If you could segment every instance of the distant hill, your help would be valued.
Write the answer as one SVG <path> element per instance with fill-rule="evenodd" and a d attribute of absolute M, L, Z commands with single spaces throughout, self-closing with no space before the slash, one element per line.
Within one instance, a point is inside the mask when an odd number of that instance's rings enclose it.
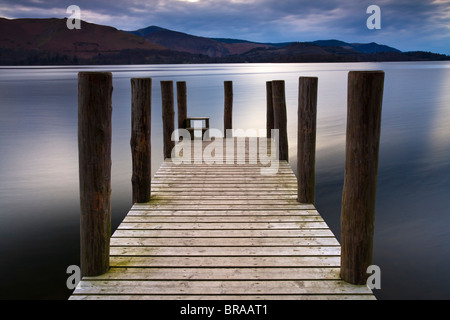
<path fill-rule="evenodd" d="M 196 54 L 202 54 L 211 57 L 226 57 L 232 55 L 243 55 L 249 56 L 249 52 L 256 49 L 298 48 L 298 45 L 291 46 L 296 42 L 272 43 L 259 43 L 241 39 L 223 38 L 209 38 L 196 36 L 185 33 L 170 30 L 155 26 L 145 28 L 134 31 L 128 31 L 129 33 L 140 36 L 152 43 L 158 44 L 168 48 L 171 50 Z M 373 42 L 369 43 L 349 43 L 338 40 L 319 40 L 312 42 L 303 42 L 310 45 L 310 49 L 316 46 L 326 48 L 325 51 L 316 50 L 317 54 L 321 53 L 328 55 L 332 50 L 335 55 L 341 47 L 343 54 L 348 54 L 347 50 L 353 50 L 354 52 L 368 54 L 390 52 L 402 53 L 401 51 L 395 48 Z M 286 52 L 284 50 L 277 53 Z M 288 54 L 292 56 L 293 52 Z"/>
<path fill-rule="evenodd" d="M 411 61 L 450 60 L 450 56 L 436 54 L 429 52 L 402 52 L 386 45 L 374 43 L 349 43 L 338 40 L 321 40 L 309 42 L 260 43 L 239 39 L 201 37 L 153 26 L 133 31 L 122 31 L 115 28 L 81 21 L 81 30 L 69 30 L 66 26 L 67 19 L 8 19 L 0 18 L 0 65 L 60 65 L 83 64 L 147 64 L 170 63 L 215 63 L 238 62 L 343 62 L 370 61 Z"/>
<path fill-rule="evenodd" d="M 360 53 L 370 53 L 391 52 L 395 52 L 400 53 L 401 51 L 392 47 L 378 44 L 374 42 L 369 43 L 365 44 L 357 43 L 349 43 L 337 40 L 319 40 L 312 43 L 324 47 L 340 47 L 348 49 L 352 49 Z"/>
<path fill-rule="evenodd" d="M 91 63 L 106 63 L 110 60 L 119 61 L 126 63 L 136 58 L 142 62 L 141 56 L 147 56 L 149 62 L 154 61 L 159 57 L 163 60 L 171 55 L 171 51 L 160 45 L 146 41 L 141 37 L 120 31 L 112 27 L 98 25 L 82 21 L 80 30 L 75 29 L 69 30 L 66 25 L 66 19 L 16 19 L 12 20 L 0 18 L 0 64 L 4 65 L 11 64 L 52 64 Z"/>
<path fill-rule="evenodd" d="M 278 47 L 267 49 L 255 49 L 241 55 L 228 57 L 228 62 L 247 62 L 270 63 L 314 62 L 362 62 L 409 61 L 421 61 L 444 60 L 450 60 L 450 56 L 431 53 L 419 52 L 407 52 L 403 53 L 398 50 L 382 51 L 377 52 L 376 48 L 372 49 L 376 52 L 370 53 L 365 53 L 357 51 L 356 49 L 348 46 L 328 46 L 318 45 L 312 42 L 305 42 L 301 43 L 292 43 L 282 47 Z M 363 50 L 369 50 L 364 47 Z"/>
<path fill-rule="evenodd" d="M 131 34 L 138 35 L 146 40 L 150 43 L 155 43 L 175 51 L 186 52 L 194 54 L 202 54 L 213 57 L 219 57 L 230 54 L 229 53 L 228 49 L 223 45 L 217 41 L 207 38 L 199 37 L 154 26 L 152 26 L 134 31 L 130 31 Z"/>
<path fill-rule="evenodd" d="M 271 46 L 265 44 L 261 44 L 243 40 L 211 38 L 201 37 L 170 30 L 155 26 L 152 26 L 134 31 L 128 31 L 129 33 L 140 36 L 152 43 L 158 44 L 175 51 L 186 52 L 193 54 L 199 54 L 206 55 L 210 57 L 222 57 L 234 54 L 241 54 L 246 52 L 255 48 L 266 48 Z"/>
<path fill-rule="evenodd" d="M 255 62 L 334 62 L 355 61 L 359 53 L 352 49 L 348 49 L 343 47 L 325 47 L 309 42 L 296 42 L 298 43 L 293 43 L 280 47 L 275 47 L 267 49 L 254 49 L 238 57 L 229 57 L 240 60 Z"/>

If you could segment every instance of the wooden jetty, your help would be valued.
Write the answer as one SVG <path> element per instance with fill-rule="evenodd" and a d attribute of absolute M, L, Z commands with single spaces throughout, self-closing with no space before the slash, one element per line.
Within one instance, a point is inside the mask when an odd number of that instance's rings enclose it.
<path fill-rule="evenodd" d="M 90 272 L 96 268 L 82 268 L 83 277 L 69 299 L 146 299 L 163 300 L 186 299 L 191 300 L 214 299 L 238 300 L 253 299 L 288 300 L 299 299 L 376 299 L 367 284 L 360 279 L 355 281 L 349 280 L 348 274 L 354 275 L 367 266 L 349 266 L 350 257 L 343 256 L 340 244 L 314 206 L 314 188 L 301 186 L 306 182 L 298 180 L 286 159 L 274 158 L 270 164 L 248 160 L 253 156 L 272 155 L 273 134 L 271 138 L 259 138 L 258 145 L 267 147 L 251 149 L 250 138 L 244 139 L 244 149 L 225 150 L 227 145 L 237 145 L 238 137 L 203 141 L 182 140 L 177 146 L 190 143 L 181 153 L 168 154 L 165 146 L 165 160 L 151 180 L 151 189 L 146 191 L 149 199 L 134 204 L 126 217 L 112 236 L 106 242 L 104 233 L 82 232 L 82 236 L 91 237 L 81 243 L 91 243 L 90 255 L 97 253 L 97 262 L 82 257 L 82 262 L 103 266 L 108 263 L 106 270 Z M 306 134 L 299 132 L 299 148 L 311 149 L 311 141 L 315 142 L 315 120 L 302 122 L 302 126 L 308 127 Z M 301 170 L 314 172 L 314 157 L 307 155 L 298 163 Z M 220 146 L 214 149 L 215 163 L 206 162 L 203 154 L 213 142 Z M 284 91 L 273 100 L 274 109 L 283 108 Z M 360 217 L 352 220 L 353 225 L 364 222 L 364 228 L 373 228 L 373 224 Z M 133 165 L 133 182 L 141 180 L 135 171 L 150 172 Z M 261 170 L 274 165 L 277 170 L 271 174 L 262 174 Z M 302 103 L 315 104 L 315 100 L 305 96 Z M 108 248 L 110 254 L 105 258 L 100 248 Z M 275 150 L 277 154 L 287 156 L 287 150 Z M 195 151 L 195 143 L 200 143 L 200 155 Z M 276 124 L 285 122 L 285 117 L 271 122 Z M 192 147 L 188 160 L 183 152 Z M 276 147 L 287 148 L 287 141 L 282 142 Z M 307 197 L 311 202 L 301 202 L 301 197 Z M 307 183 L 315 183 L 310 174 Z M 360 236 L 354 228 L 348 232 Z M 98 193 L 109 191 L 100 187 Z M 347 255 L 353 257 L 351 250 L 347 249 Z M 280 90 L 280 83 L 276 83 L 276 90 Z M 138 189 L 133 183 L 133 194 Z M 352 269 L 347 274 L 342 268 Z M 367 253 L 358 246 L 358 252 Z M 138 144 L 132 141 L 132 149 Z M 168 110 L 174 109 L 170 102 Z M 346 241 L 352 238 L 346 234 Z M 81 192 L 86 189 L 81 184 Z M 98 195 L 95 199 L 104 199 Z M 92 188 L 87 189 L 92 194 Z"/>
<path fill-rule="evenodd" d="M 374 299 L 371 290 L 365 285 L 352 285 L 340 280 L 340 245 L 313 205 L 297 203 L 297 179 L 287 161 L 280 161 L 277 174 L 271 175 L 261 175 L 261 164 L 226 164 L 226 159 L 220 164 L 176 164 L 170 159 L 166 159 L 152 179 L 152 195 L 149 203 L 135 204 L 111 238 L 110 267 L 108 272 L 100 276 L 83 278 L 70 299 L 277 299 Z M 202 142 L 204 149 L 210 142 Z"/>

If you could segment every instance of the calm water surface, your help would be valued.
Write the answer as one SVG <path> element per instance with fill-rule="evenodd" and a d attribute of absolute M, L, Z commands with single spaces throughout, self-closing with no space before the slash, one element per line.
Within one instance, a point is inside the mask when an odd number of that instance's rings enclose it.
<path fill-rule="evenodd" d="M 269 80 L 285 80 L 291 165 L 295 171 L 298 76 L 319 76 L 317 151 L 317 207 L 336 236 L 340 236 L 340 210 L 344 167 L 347 76 L 349 70 L 381 69 L 386 72 L 375 228 L 374 261 L 382 269 L 381 288 L 374 293 L 380 299 L 450 299 L 450 100 L 450 62 L 413 63 L 288 64 L 159 65 L 79 67 L 0 67 L 0 299 L 67 299 L 72 292 L 65 287 L 67 266 L 79 263 L 79 209 L 77 131 L 77 72 L 89 70 L 111 71 L 113 76 L 112 221 L 114 231 L 131 207 L 130 101 L 131 97 L 130 77 L 151 77 L 153 81 L 152 114 L 152 164 L 154 173 L 162 160 L 162 131 L 160 89 L 160 80 L 187 81 L 189 116 L 210 116 L 212 127 L 223 129 L 223 81 L 232 79 L 234 86 L 233 124 L 236 129 L 265 128 L 265 82 Z"/>

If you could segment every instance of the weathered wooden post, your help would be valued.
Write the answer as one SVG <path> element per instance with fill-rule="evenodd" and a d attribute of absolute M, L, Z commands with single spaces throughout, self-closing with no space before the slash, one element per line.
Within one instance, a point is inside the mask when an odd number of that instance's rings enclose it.
<path fill-rule="evenodd" d="M 384 78 L 384 71 L 351 71 L 348 75 L 348 102 L 345 173 L 342 202 L 341 219 L 341 279 L 353 284 L 365 284 L 368 276 L 367 271 L 368 266 L 372 264 L 374 223 L 380 133 Z"/>
<path fill-rule="evenodd" d="M 178 124 L 178 128 L 181 129 L 186 129 L 187 107 L 187 95 L 186 82 L 184 81 L 178 81 L 177 83 L 176 81 L 177 89 L 177 104 Z"/>
<path fill-rule="evenodd" d="M 272 83 L 273 112 L 274 116 L 274 129 L 279 129 L 279 160 L 284 160 L 289 161 L 288 148 L 287 123 L 286 105 L 285 94 L 285 80 L 273 80 Z"/>
<path fill-rule="evenodd" d="M 78 134 L 80 199 L 81 219 L 80 223 L 81 241 L 81 276 L 96 276 L 107 272 L 109 268 L 109 260 L 111 225 L 111 205 L 110 201 L 111 191 L 111 139 L 112 135 L 111 128 L 112 104 L 112 74 L 108 72 L 79 72 L 78 77 Z"/>
<path fill-rule="evenodd" d="M 131 78 L 132 100 L 132 127 L 130 144 L 132 156 L 132 195 L 133 203 L 144 203 L 150 201 L 151 191 L 151 102 L 152 78 Z"/>
<path fill-rule="evenodd" d="M 266 136 L 267 138 L 271 138 L 271 130 L 274 129 L 274 117 L 273 108 L 272 87 L 272 82 L 267 80 L 266 85 Z"/>
<path fill-rule="evenodd" d="M 233 98 L 233 86 L 232 81 L 224 81 L 224 135 L 227 131 L 227 129 L 232 129 L 232 120 Z"/>
<path fill-rule="evenodd" d="M 297 148 L 298 202 L 315 204 L 315 162 L 316 140 L 317 97 L 318 85 L 318 77 L 299 77 L 299 84 L 298 113 L 298 139 Z"/>
<path fill-rule="evenodd" d="M 173 85 L 173 81 L 161 81 L 162 108 L 163 130 L 163 151 L 164 159 L 171 158 L 171 152 L 175 144 L 176 143 L 170 139 L 174 130 L 174 102 Z"/>

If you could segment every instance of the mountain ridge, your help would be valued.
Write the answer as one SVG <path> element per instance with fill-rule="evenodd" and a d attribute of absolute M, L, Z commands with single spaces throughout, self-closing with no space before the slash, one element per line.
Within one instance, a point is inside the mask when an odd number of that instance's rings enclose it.
<path fill-rule="evenodd" d="M 207 55 L 211 57 L 222 57 L 234 54 L 243 54 L 256 48 L 270 48 L 283 47 L 297 42 L 296 41 L 277 43 L 265 43 L 233 38 L 212 38 L 197 36 L 152 25 L 148 27 L 132 31 L 125 31 L 140 36 L 151 42 L 164 46 L 172 50 L 179 51 L 185 51 L 191 53 Z M 304 43 L 316 44 L 321 47 L 341 47 L 345 49 L 352 49 L 360 53 L 401 52 L 400 50 L 389 46 L 373 42 L 367 43 L 350 43 L 334 39 L 328 40 L 318 40 Z"/>
<path fill-rule="evenodd" d="M 124 31 L 133 34 L 138 35 L 150 42 L 164 46 L 171 50 L 185 52 L 193 54 L 202 54 L 211 57 L 222 57 L 234 54 L 241 54 L 257 47 L 269 48 L 270 45 L 253 42 L 244 40 L 212 38 L 197 36 L 152 25 L 148 27 L 132 31 Z"/>
<path fill-rule="evenodd" d="M 241 39 L 223 38 L 208 38 L 170 30 L 155 25 L 132 31 L 124 31 L 111 27 L 82 21 L 80 30 L 69 30 L 66 25 L 67 18 L 61 19 L 54 18 L 42 19 L 8 19 L 0 17 L 0 65 L 65 65 L 88 64 L 148 64 L 177 63 L 286 62 L 347 62 L 370 61 L 415 61 L 450 60 L 450 56 L 421 51 L 413 52 L 404 52 L 386 45 L 374 43 L 350 43 L 334 39 L 308 42 L 260 43 Z"/>

